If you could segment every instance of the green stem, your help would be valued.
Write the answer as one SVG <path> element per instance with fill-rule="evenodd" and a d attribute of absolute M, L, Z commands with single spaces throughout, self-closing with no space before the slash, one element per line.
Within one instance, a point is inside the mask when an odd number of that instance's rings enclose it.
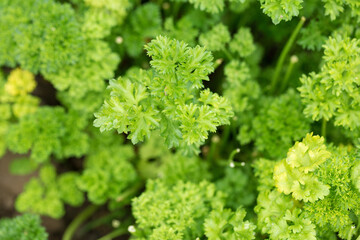
<path fill-rule="evenodd" d="M 324 117 L 322 120 L 321 133 L 321 134 L 326 140 L 326 128 L 327 122 Z"/>
<path fill-rule="evenodd" d="M 62 240 L 71 240 L 75 232 L 81 224 L 93 214 L 99 207 L 100 206 L 95 205 L 91 205 L 86 208 L 78 215 L 76 217 L 70 224 L 66 229 L 63 236 Z"/>
<path fill-rule="evenodd" d="M 239 153 L 240 153 L 240 149 L 238 148 L 236 149 L 231 152 L 229 157 L 227 161 L 226 162 L 224 161 L 219 162 L 220 165 L 223 166 L 229 166 L 233 168 L 233 167 L 238 166 L 243 166 L 244 163 L 234 162 L 234 156 Z"/>
<path fill-rule="evenodd" d="M 233 162 L 234 158 L 234 156 L 238 153 L 240 153 L 240 149 L 238 148 L 234 150 L 233 150 L 230 155 L 228 160 L 230 161 L 228 162 Z"/>
<path fill-rule="evenodd" d="M 135 0 L 135 6 L 139 6 L 141 4 L 141 0 Z"/>
<path fill-rule="evenodd" d="M 305 22 L 306 18 L 304 17 L 303 16 L 292 33 L 286 44 L 281 53 L 276 65 L 275 71 L 272 79 L 270 91 L 273 93 L 274 93 L 276 86 L 277 86 L 279 77 L 285 60 L 300 30 Z"/>
<path fill-rule="evenodd" d="M 223 63 L 223 59 L 221 58 L 220 58 L 216 60 L 214 64 L 214 70 L 215 70 Z"/>
<path fill-rule="evenodd" d="M 141 181 L 140 181 L 131 188 L 124 192 L 116 198 L 117 203 L 118 202 L 121 202 L 135 195 L 136 195 L 136 194 L 144 185 L 145 184 Z"/>
<path fill-rule="evenodd" d="M 212 162 L 214 159 L 215 152 L 218 144 L 220 140 L 219 136 L 217 135 L 213 135 L 211 139 L 211 142 L 209 152 L 207 156 L 207 160 L 208 162 Z"/>
<path fill-rule="evenodd" d="M 117 212 L 113 212 L 105 216 L 95 220 L 91 221 L 82 227 L 81 231 L 79 231 L 79 237 L 81 236 L 90 230 L 102 225 L 103 225 L 110 222 L 120 214 Z"/>
<path fill-rule="evenodd" d="M 172 13 L 172 17 L 173 15 L 174 20 L 177 20 L 177 17 L 181 7 L 181 2 L 175 2 L 173 6 Z"/>
<path fill-rule="evenodd" d="M 228 60 L 231 61 L 233 58 L 232 54 L 225 48 L 222 49 L 224 50 L 222 50 Z"/>
<path fill-rule="evenodd" d="M 227 141 L 230 135 L 231 129 L 230 125 L 226 125 L 223 133 L 221 137 L 220 153 L 225 147 L 225 145 L 229 142 Z"/>
<path fill-rule="evenodd" d="M 143 182 L 139 182 L 136 184 L 131 188 L 124 192 L 116 198 L 116 200 L 119 204 L 120 202 L 123 203 L 117 207 L 122 207 L 122 206 L 127 204 L 128 202 L 127 200 L 131 197 L 135 195 L 144 185 L 144 183 Z M 97 219 L 91 222 L 86 225 L 81 233 L 83 234 L 89 230 L 106 223 L 110 220 L 112 220 L 115 216 L 119 215 L 115 212 L 105 216 L 99 219 Z"/>
<path fill-rule="evenodd" d="M 288 67 L 283 81 L 282 82 L 281 89 L 280 87 L 280 92 L 283 92 L 286 88 L 292 72 L 295 64 L 299 61 L 298 60 L 297 56 L 293 55 L 290 59 L 290 63 Z"/>
<path fill-rule="evenodd" d="M 355 230 L 356 229 L 355 226 L 352 226 L 348 234 L 347 240 L 351 240 Z"/>
<path fill-rule="evenodd" d="M 118 228 L 106 235 L 98 239 L 99 240 L 111 240 L 116 237 L 126 234 L 128 232 L 126 228 L 119 227 L 121 228 Z"/>

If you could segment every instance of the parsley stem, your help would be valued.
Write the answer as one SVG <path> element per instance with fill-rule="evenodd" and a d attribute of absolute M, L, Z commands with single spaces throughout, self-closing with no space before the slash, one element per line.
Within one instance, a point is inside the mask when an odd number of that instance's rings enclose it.
<path fill-rule="evenodd" d="M 216 60 L 214 64 L 214 70 L 215 70 L 223 63 L 223 59 L 221 58 L 220 58 Z"/>
<path fill-rule="evenodd" d="M 116 200 L 117 202 L 121 202 L 129 198 L 129 197 L 133 197 L 142 187 L 143 189 L 144 183 L 141 181 L 140 181 L 131 188 L 127 190 L 117 197 Z"/>
<path fill-rule="evenodd" d="M 224 128 L 223 132 L 221 136 L 220 150 L 220 154 L 224 149 L 225 147 L 228 142 L 228 139 L 230 135 L 231 129 L 230 125 L 225 125 Z"/>
<path fill-rule="evenodd" d="M 139 6 L 141 4 L 141 0 L 135 0 L 135 6 Z"/>
<path fill-rule="evenodd" d="M 211 139 L 211 142 L 209 151 L 207 156 L 207 160 L 210 162 L 212 162 L 214 159 L 215 152 L 217 148 L 218 144 L 220 141 L 220 139 L 218 135 L 213 135 Z"/>
<path fill-rule="evenodd" d="M 228 160 L 229 162 L 233 162 L 234 160 L 234 156 L 238 153 L 240 153 L 240 149 L 238 148 L 234 150 L 233 150 L 230 155 Z"/>
<path fill-rule="evenodd" d="M 98 239 L 99 240 L 111 240 L 115 238 L 116 237 L 126 234 L 128 232 L 127 229 L 128 228 L 120 227 L 118 228 L 104 236 Z"/>
<path fill-rule="evenodd" d="M 236 166 L 244 166 L 244 163 L 235 162 L 234 159 L 234 158 L 236 154 L 240 153 L 240 149 L 238 148 L 234 150 L 230 153 L 230 154 L 227 161 L 226 162 L 224 161 L 218 163 L 222 166 L 228 166 L 232 168 L 234 168 Z"/>
<path fill-rule="evenodd" d="M 174 18 L 174 20 L 176 20 L 181 7 L 181 2 L 175 2 L 173 5 L 172 14 Z"/>
<path fill-rule="evenodd" d="M 231 53 L 225 48 L 222 49 L 224 50 L 222 50 L 226 57 L 229 61 L 233 59 L 233 57 Z"/>
<path fill-rule="evenodd" d="M 349 232 L 348 231 L 348 235 L 347 240 L 351 240 L 353 235 L 356 228 L 355 226 L 351 226 L 351 228 Z"/>
<path fill-rule="evenodd" d="M 297 56 L 293 55 L 290 59 L 290 63 L 285 74 L 284 79 L 282 82 L 282 84 L 280 90 L 281 93 L 285 90 L 287 86 L 292 72 L 295 64 L 299 61 L 298 60 Z"/>
<path fill-rule="evenodd" d="M 75 232 L 81 224 L 93 214 L 99 207 L 100 206 L 94 205 L 89 205 L 88 207 L 84 209 L 81 213 L 76 216 L 76 217 L 69 225 L 66 229 L 63 236 L 62 240 L 71 240 Z"/>
<path fill-rule="evenodd" d="M 324 117 L 322 120 L 321 133 L 321 134 L 326 140 L 326 128 L 327 122 Z"/>
<path fill-rule="evenodd" d="M 276 65 L 275 71 L 273 76 L 272 79 L 270 91 L 273 93 L 275 92 L 276 88 L 284 62 L 291 48 L 294 43 L 297 36 L 300 30 L 305 22 L 306 18 L 302 16 L 299 22 L 294 30 L 291 35 L 281 53 Z"/>
<path fill-rule="evenodd" d="M 92 229 L 93 229 L 102 225 L 106 224 L 110 222 L 117 217 L 118 217 L 119 213 L 120 212 L 114 211 L 116 212 L 111 212 L 111 213 L 102 217 L 96 219 L 92 221 L 90 221 L 84 225 L 80 231 L 79 229 L 79 235 L 78 233 L 79 238 L 84 235 L 84 234 Z"/>
<path fill-rule="evenodd" d="M 124 192 L 116 198 L 118 208 L 122 208 L 124 206 L 130 203 L 129 198 L 130 198 L 137 194 L 140 189 L 144 186 L 144 182 L 139 182 L 136 184 L 131 188 Z M 95 219 L 95 220 L 88 223 L 83 227 L 83 230 L 78 234 L 83 234 L 88 231 L 94 228 L 104 224 L 115 218 L 119 213 L 113 212 L 101 218 Z"/>

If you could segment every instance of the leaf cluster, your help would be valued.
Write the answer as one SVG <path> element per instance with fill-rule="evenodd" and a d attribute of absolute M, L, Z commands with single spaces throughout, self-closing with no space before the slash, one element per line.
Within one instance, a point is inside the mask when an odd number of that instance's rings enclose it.
<path fill-rule="evenodd" d="M 106 100 L 100 111 L 94 115 L 97 119 L 93 123 L 102 131 L 116 129 L 120 133 L 129 133 L 128 137 L 134 144 L 145 139 L 154 129 L 159 129 L 169 147 L 184 145 L 193 145 L 198 146 L 207 139 L 209 131 L 214 132 L 217 126 L 230 123 L 228 119 L 233 113 L 227 100 L 215 93 L 211 93 L 208 89 L 203 90 L 203 80 L 209 80 L 208 76 L 213 70 L 211 54 L 199 46 L 191 49 L 186 43 L 159 36 L 145 47 L 151 59 L 152 71 L 140 70 L 126 77 L 110 81 L 110 98 Z"/>
<path fill-rule="evenodd" d="M 31 214 L 25 214 L 20 216 L 10 219 L 5 218 L 0 220 L 0 238 L 4 240 L 15 240 L 13 239 L 22 240 L 48 240 L 48 235 L 45 231 L 44 227 L 41 226 L 41 221 L 39 216 Z"/>
<path fill-rule="evenodd" d="M 15 204 L 16 209 L 20 212 L 30 212 L 49 216 L 55 218 L 61 218 L 65 213 L 65 209 L 64 204 L 68 204 L 72 206 L 79 206 L 84 202 L 84 198 L 83 194 L 76 185 L 76 181 L 79 177 L 79 174 L 75 172 L 67 172 L 57 177 L 55 169 L 52 165 L 44 165 L 39 171 L 39 178 L 33 178 L 25 185 L 24 190 L 18 197 Z"/>
<path fill-rule="evenodd" d="M 197 184 L 189 182 L 178 181 L 174 186 L 168 186 L 159 180 L 155 181 L 150 180 L 147 184 L 146 191 L 140 197 L 133 199 L 132 207 L 134 216 L 138 225 L 135 235 L 137 238 L 150 239 L 156 239 L 161 236 L 161 239 L 193 239 L 200 237 L 204 234 L 203 224 L 208 213 L 212 210 L 222 206 L 223 198 L 223 194 L 217 191 L 214 184 L 204 181 Z"/>

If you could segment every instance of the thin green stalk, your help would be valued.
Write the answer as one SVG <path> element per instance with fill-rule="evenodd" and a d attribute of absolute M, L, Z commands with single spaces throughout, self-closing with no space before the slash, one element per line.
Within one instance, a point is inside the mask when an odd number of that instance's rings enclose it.
<path fill-rule="evenodd" d="M 225 147 L 225 145 L 229 142 L 227 141 L 230 135 L 231 129 L 230 125 L 226 125 L 224 129 L 223 133 L 221 137 L 220 153 L 221 152 L 222 152 Z"/>
<path fill-rule="evenodd" d="M 226 57 L 229 61 L 233 59 L 233 57 L 231 53 L 225 48 L 222 49 L 222 50 Z"/>
<path fill-rule="evenodd" d="M 126 228 L 120 227 L 118 228 L 106 235 L 98 239 L 99 240 L 111 240 L 115 238 L 116 237 L 126 234 L 128 232 Z"/>
<path fill-rule="evenodd" d="M 348 234 L 347 240 L 351 240 L 355 230 L 356 229 L 355 226 L 352 226 Z"/>
<path fill-rule="evenodd" d="M 230 155 L 228 160 L 230 161 L 228 162 L 233 162 L 234 158 L 234 156 L 238 153 L 240 153 L 240 149 L 238 148 L 234 150 L 233 150 Z"/>
<path fill-rule="evenodd" d="M 233 167 L 238 166 L 243 166 L 243 163 L 235 162 L 234 161 L 234 156 L 239 153 L 240 153 L 240 149 L 238 148 L 236 149 L 231 152 L 229 157 L 227 161 L 226 162 L 224 161 L 219 162 L 220 165 L 225 166 L 229 166 L 233 168 Z"/>
<path fill-rule="evenodd" d="M 172 15 L 174 18 L 174 20 L 177 20 L 177 17 L 179 13 L 182 3 L 180 2 L 176 2 L 173 4 Z"/>
<path fill-rule="evenodd" d="M 100 206 L 95 205 L 91 205 L 86 208 L 78 215 L 76 217 L 69 225 L 66 229 L 63 236 L 62 240 L 71 240 L 75 232 L 81 224 L 93 214 L 99 207 Z"/>
<path fill-rule="evenodd" d="M 95 220 L 91 221 L 82 227 L 81 231 L 79 231 L 79 236 L 83 235 L 84 234 L 90 230 L 102 225 L 103 225 L 110 222 L 120 214 L 117 212 L 111 212 L 111 213 L 100 218 Z"/>
<path fill-rule="evenodd" d="M 131 201 L 126 201 L 128 200 L 138 192 L 144 185 L 144 183 L 142 182 L 138 182 L 138 183 L 134 185 L 134 186 L 123 193 L 116 198 L 116 202 L 117 200 L 118 204 L 120 203 L 122 204 L 117 206 L 120 207 L 121 207 L 129 203 Z M 116 211 L 115 213 L 111 213 L 99 219 L 97 219 L 91 222 L 86 225 L 81 233 L 82 234 L 83 234 L 91 229 L 106 223 L 110 220 L 114 218 L 117 214 Z"/>
<path fill-rule="evenodd" d="M 163 3 L 163 0 L 158 0 L 156 1 L 159 6 L 161 7 Z"/>
<path fill-rule="evenodd" d="M 326 128 L 327 122 L 324 117 L 322 120 L 321 133 L 321 134 L 326 140 Z"/>
<path fill-rule="evenodd" d="M 214 159 L 215 152 L 217 148 L 217 146 L 220 141 L 220 139 L 218 135 L 213 135 L 211 139 L 211 142 L 209 151 L 207 156 L 207 160 L 208 162 L 212 162 Z"/>
<path fill-rule="evenodd" d="M 276 65 L 275 71 L 272 79 L 270 91 L 273 93 L 274 93 L 276 87 L 278 83 L 278 82 L 281 72 L 284 62 L 291 48 L 294 43 L 297 36 L 300 30 L 305 22 L 306 18 L 304 17 L 303 16 L 292 33 L 286 44 L 281 53 Z"/>
<path fill-rule="evenodd" d="M 131 188 L 124 192 L 116 198 L 117 203 L 118 202 L 121 202 L 135 195 L 136 195 L 137 192 L 142 188 L 143 188 L 144 184 L 142 181 L 136 184 Z"/>
<path fill-rule="evenodd" d="M 135 6 L 139 6 L 141 4 L 141 0 L 135 0 Z"/>
<path fill-rule="evenodd" d="M 220 58 L 216 60 L 214 64 L 214 70 L 215 70 L 223 63 L 223 59 L 221 58 Z"/>
<path fill-rule="evenodd" d="M 290 59 L 290 63 L 288 67 L 281 86 L 280 92 L 283 92 L 286 88 L 292 72 L 295 64 L 299 61 L 298 60 L 297 56 L 293 55 Z"/>

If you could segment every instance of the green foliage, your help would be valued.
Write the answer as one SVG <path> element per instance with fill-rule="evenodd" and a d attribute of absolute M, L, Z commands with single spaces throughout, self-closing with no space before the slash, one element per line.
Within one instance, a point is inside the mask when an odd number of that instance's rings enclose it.
<path fill-rule="evenodd" d="M 8 123 L 5 121 L 0 121 L 0 157 L 1 157 L 5 154 L 7 146 L 7 142 L 6 142 L 5 138 L 8 128 Z M 1 112 L 1 108 L 0 110 Z"/>
<path fill-rule="evenodd" d="M 217 181 L 216 184 L 217 189 L 218 189 L 227 195 L 226 202 L 226 206 L 233 208 L 231 209 L 236 209 L 240 206 L 250 206 L 254 201 L 256 197 L 254 190 L 254 185 L 250 185 L 252 180 L 249 173 L 246 169 L 234 168 L 228 167 L 225 169 L 225 173 L 224 177 Z"/>
<path fill-rule="evenodd" d="M 194 48 L 189 47 L 183 42 L 171 40 L 166 37 L 159 37 L 146 46 L 149 55 L 152 59 L 151 64 L 153 71 L 140 71 L 129 76 L 110 81 L 110 98 L 106 100 L 100 111 L 95 114 L 96 119 L 93 124 L 102 131 L 116 129 L 120 133 L 129 133 L 128 137 L 134 144 L 145 139 L 154 129 L 160 129 L 162 135 L 166 140 L 169 147 L 184 145 L 200 145 L 207 139 L 209 131 L 214 132 L 217 126 L 224 124 L 229 124 L 228 118 L 232 116 L 232 110 L 227 100 L 207 90 L 203 90 L 203 80 L 209 80 L 208 76 L 213 70 L 211 54 L 204 49 L 198 46 Z M 196 97 L 200 90 L 200 97 Z"/>
<path fill-rule="evenodd" d="M 212 176 L 209 171 L 207 162 L 196 156 L 185 156 L 179 152 L 173 154 L 164 141 L 159 132 L 155 132 L 151 135 L 150 139 L 141 144 L 139 150 L 139 157 L 140 159 L 137 165 L 140 175 L 146 178 L 160 178 L 166 184 L 170 186 L 175 184 L 180 180 L 198 183 L 204 180 L 210 180 Z"/>
<path fill-rule="evenodd" d="M 273 179 L 273 173 L 276 162 L 262 158 L 258 159 L 253 163 L 254 173 L 257 178 L 258 182 L 257 189 L 260 192 L 273 189 L 275 187 Z"/>
<path fill-rule="evenodd" d="M 190 3 L 194 5 L 194 7 L 202 11 L 204 11 L 212 14 L 216 14 L 221 13 L 224 9 L 226 1 L 224 0 L 173 0 L 171 1 L 180 2 L 184 2 L 188 1 Z M 233 4 L 240 3 L 244 3 L 245 0 L 227 0 L 231 3 L 235 3 Z"/>
<path fill-rule="evenodd" d="M 351 174 L 352 170 L 356 172 L 356 166 L 354 166 L 357 161 L 356 156 L 353 151 L 344 147 L 342 148 L 335 148 L 331 149 L 331 155 L 330 159 L 320 166 L 316 174 L 321 182 L 330 186 L 330 193 L 323 200 L 305 204 L 304 208 L 312 221 L 322 227 L 330 231 L 339 232 L 339 236 L 346 239 L 348 237 L 352 227 L 355 224 L 352 215 L 360 216 L 360 204 L 358 200 L 360 197 L 360 193 L 356 189 L 352 183 Z"/>
<path fill-rule="evenodd" d="M 326 146 L 324 144 L 324 139 L 318 136 L 312 136 L 312 134 L 307 134 L 302 142 L 296 142 L 294 146 L 288 150 L 287 158 L 277 163 L 274 169 L 274 176 L 275 184 L 279 192 L 292 195 L 295 199 L 300 200 L 314 202 L 319 199 L 322 199 L 329 194 L 329 186 L 320 181 L 313 173 L 316 169 L 330 157 L 330 152 L 326 150 Z"/>
<path fill-rule="evenodd" d="M 2 110 L 2 120 L 10 120 L 13 118 L 20 118 L 28 114 L 36 111 L 40 102 L 40 99 L 29 94 L 36 88 L 35 76 L 31 72 L 17 68 L 10 72 L 6 82 L 0 88 L 1 97 L 0 98 L 0 102 Z"/>
<path fill-rule="evenodd" d="M 127 52 L 130 56 L 135 57 L 139 56 L 143 51 L 143 46 L 146 44 L 147 40 L 155 37 L 161 33 L 162 27 L 162 22 L 160 9 L 158 5 L 151 3 L 147 3 L 137 8 L 128 18 L 129 24 L 126 25 L 123 31 L 123 36 L 124 46 Z"/>
<path fill-rule="evenodd" d="M 229 209 L 221 209 L 213 210 L 210 214 L 205 220 L 204 226 L 205 230 L 205 234 L 208 238 L 210 240 L 226 239 L 230 240 L 243 239 L 249 239 L 247 240 L 255 239 L 255 233 L 254 231 L 256 227 L 254 224 L 248 221 L 243 221 L 246 214 L 245 210 L 239 208 L 234 212 Z"/>
<path fill-rule="evenodd" d="M 18 197 L 15 204 L 17 211 L 22 212 L 31 212 L 44 215 L 47 215 L 54 218 L 61 218 L 65 213 L 64 204 L 68 204 L 74 206 L 79 206 L 83 203 L 84 199 L 82 192 L 77 187 L 75 183 L 77 178 L 79 178 L 79 174 L 75 172 L 67 172 L 57 177 L 56 175 L 55 168 L 51 165 L 44 165 L 39 172 L 39 178 L 33 178 L 25 185 L 24 190 Z"/>
<path fill-rule="evenodd" d="M 255 47 L 252 34 L 251 33 L 249 28 L 240 27 L 229 44 L 229 48 L 231 52 L 237 54 L 241 57 L 247 57 L 252 54 L 255 50 Z"/>
<path fill-rule="evenodd" d="M 179 180 L 192 182 L 197 183 L 207 179 L 210 179 L 210 175 L 208 171 L 206 163 L 197 157 L 186 157 L 181 154 L 170 154 L 162 157 L 163 164 L 160 173 L 160 177 L 166 184 L 170 185 L 174 185 Z"/>
<path fill-rule="evenodd" d="M 335 119 L 334 124 L 338 126 L 342 126 L 346 128 L 354 129 L 359 126 L 359 95 L 360 93 L 357 87 L 358 81 L 360 58 L 360 41 L 356 39 L 344 38 L 338 35 L 334 38 L 330 37 L 324 46 L 324 63 L 319 73 L 312 72 L 307 76 L 302 76 L 300 80 L 302 85 L 299 89 L 303 102 L 306 106 L 304 112 L 306 116 L 310 117 L 314 120 L 318 120 L 323 119 L 327 121 L 333 118 Z"/>
<path fill-rule="evenodd" d="M 24 116 L 31 113 L 35 112 L 39 105 L 40 99 L 29 94 L 35 89 L 36 85 L 34 76 L 31 72 L 17 68 L 17 69 L 11 71 L 6 82 L 1 72 L 0 81 L 0 157 L 4 154 L 7 146 L 6 136 L 7 136 L 9 129 L 10 123 L 16 119 L 22 118 Z"/>
<path fill-rule="evenodd" d="M 239 126 L 239 134 L 238 138 L 242 144 L 249 143 L 253 138 L 253 132 L 251 132 L 251 128 L 252 122 L 255 116 L 255 111 L 257 108 L 256 103 L 261 93 L 261 89 L 259 84 L 254 78 L 254 72 L 252 72 L 249 66 L 246 62 L 241 62 L 237 60 L 232 60 L 225 66 L 224 71 L 225 76 L 226 80 L 223 85 L 224 91 L 224 96 L 229 99 L 231 103 L 234 110 L 235 115 L 233 123 Z"/>
<path fill-rule="evenodd" d="M 125 189 L 133 184 L 137 178 L 136 172 L 129 160 L 134 157 L 133 149 L 129 146 L 122 146 L 116 135 L 110 133 L 101 135 L 93 130 L 93 133 L 91 137 L 90 150 L 85 160 L 85 169 L 81 176 L 77 181 L 77 184 L 80 189 L 88 193 L 88 197 L 90 201 L 98 205 L 103 204 L 108 200 L 116 200 Z"/>
<path fill-rule="evenodd" d="M 41 226 L 41 221 L 39 216 L 30 214 L 24 214 L 24 215 L 16 217 L 12 219 L 0 219 L 0 238 L 3 240 L 48 240 L 48 235 L 45 231 L 44 227 Z"/>
<path fill-rule="evenodd" d="M 358 160 L 356 164 L 353 168 L 351 178 L 352 176 L 352 180 L 354 185 L 358 190 L 360 193 L 360 164 Z"/>
<path fill-rule="evenodd" d="M 274 163 L 264 159 L 254 162 L 255 174 L 259 179 L 259 188 L 258 205 L 254 208 L 258 216 L 258 225 L 262 230 L 262 232 L 270 235 L 270 239 L 334 239 L 332 232 L 338 232 L 340 239 L 351 239 L 351 236 L 356 235 L 355 227 L 356 221 L 354 217 L 359 215 L 359 192 L 353 184 L 352 173 L 356 172 L 357 156 L 351 148 L 345 147 L 329 147 L 328 151 L 322 138 L 308 134 L 302 142 L 298 142 L 289 150 L 287 158 L 279 162 L 273 167 Z M 299 233 L 307 235 L 299 235 L 291 238 L 289 234 L 294 234 L 297 229 L 301 229 Z M 293 233 L 285 232 L 286 229 L 292 229 Z M 282 193 L 288 194 L 292 193 L 292 198 Z M 260 171 L 267 171 L 263 175 Z M 275 186 L 272 180 L 273 175 Z M 315 238 L 315 229 L 317 238 Z"/>
<path fill-rule="evenodd" d="M 226 26 L 224 24 L 220 23 L 212 28 L 211 30 L 205 33 L 200 35 L 199 39 L 199 43 L 207 48 L 208 50 L 213 51 L 219 51 L 224 49 L 226 44 L 230 42 L 231 38 L 230 33 Z"/>
<path fill-rule="evenodd" d="M 258 113 L 252 121 L 252 128 L 247 137 L 246 133 L 240 132 L 238 138 L 241 143 L 247 143 L 246 139 L 254 139 L 256 148 L 273 158 L 284 157 L 285 152 L 291 147 L 294 141 L 299 140 L 310 130 L 310 121 L 306 119 L 302 113 L 303 107 L 298 93 L 297 93 L 291 89 L 277 98 L 265 98 L 260 101 L 261 105 Z M 242 140 L 244 137 L 245 141 Z"/>
<path fill-rule="evenodd" d="M 223 203 L 223 197 L 221 192 L 217 192 L 214 185 L 205 181 L 197 184 L 193 183 L 180 181 L 172 186 L 168 186 L 160 181 L 154 181 L 150 180 L 147 184 L 146 190 L 141 196 L 134 199 L 132 204 L 133 214 L 136 219 L 138 226 L 134 234 L 137 237 L 147 237 L 144 239 L 157 239 L 154 237 L 163 236 L 167 232 L 168 234 L 166 239 L 194 239 L 202 236 L 204 232 L 203 225 L 206 217 L 211 210 L 221 207 Z"/>
<path fill-rule="evenodd" d="M 302 6 L 303 0 L 260 0 L 261 5 L 261 9 L 262 7 L 264 13 L 271 17 L 272 20 L 274 24 L 278 24 L 281 20 L 287 21 L 291 20 L 293 16 L 298 16 L 299 12 L 302 8 Z"/>
<path fill-rule="evenodd" d="M 360 96 L 359 92 L 360 60 L 360 2 L 356 0 L 155 0 L 1 0 L 0 6 L 0 157 L 12 150 L 15 159 L 9 165 L 10 173 L 20 175 L 33 174 L 14 204 L 17 211 L 36 213 L 56 218 L 67 226 L 63 239 L 88 237 L 87 231 L 100 239 L 121 238 L 129 232 L 131 239 L 170 240 L 230 239 L 313 240 L 360 239 L 360 167 L 357 146 L 360 141 Z M 25 215 L 12 220 L 0 219 L 0 239 L 12 240 L 25 239 L 43 240 L 48 236 L 40 226 L 39 217 Z M 77 217 L 65 210 L 83 210 Z"/>
<path fill-rule="evenodd" d="M 218 13 L 223 10 L 224 6 L 224 0 L 189 0 L 190 3 L 194 4 L 195 8 L 197 8 L 203 11 L 206 11 L 210 13 Z"/>
<path fill-rule="evenodd" d="M 9 167 L 9 172 L 10 170 L 11 174 L 18 175 L 26 175 L 31 173 L 35 171 L 37 167 L 37 163 L 27 158 L 20 158 L 12 161 Z"/>
<path fill-rule="evenodd" d="M 31 72 L 22 70 L 18 68 L 12 71 L 8 78 L 8 80 L 5 85 L 5 91 L 9 94 L 13 96 L 21 95 L 25 95 L 28 93 L 33 91 L 36 86 L 36 82 L 35 81 L 34 76 Z"/>
<path fill-rule="evenodd" d="M 224 83 L 224 96 L 229 99 L 235 112 L 236 116 L 241 117 L 242 113 L 247 114 L 255 109 L 254 102 L 259 96 L 261 92 L 259 84 L 255 81 L 251 73 L 251 70 L 246 62 L 241 62 L 236 60 L 232 60 L 225 66 L 224 73 L 226 77 L 226 81 Z"/>
<path fill-rule="evenodd" d="M 164 35 L 165 35 L 171 38 L 177 39 L 181 41 L 183 41 L 189 44 L 189 46 L 194 46 L 196 42 L 195 38 L 198 36 L 199 32 L 195 25 L 196 24 L 193 20 L 194 18 L 194 14 L 188 14 L 180 19 L 176 22 L 174 22 L 174 19 L 170 17 L 165 20 L 164 25 Z M 183 33 L 186 32 L 186 34 Z"/>
<path fill-rule="evenodd" d="M 79 8 L 80 14 L 76 13 L 69 4 L 62 4 L 45 0 L 31 0 L 24 4 L 20 1 L 7 1 L 0 4 L 3 13 L 0 24 L 5 27 L 1 34 L 2 42 L 0 46 L 2 52 L 0 59 L 0 64 L 15 66 L 16 62 L 24 69 L 29 70 L 34 73 L 40 72 L 49 81 L 54 85 L 57 90 L 66 92 L 59 93 L 61 100 L 72 109 L 90 114 L 98 107 L 103 99 L 101 93 L 105 87 L 104 79 L 113 78 L 114 71 L 119 61 L 119 56 L 111 51 L 107 43 L 99 39 L 109 34 L 112 26 L 119 24 L 125 15 L 130 3 L 126 0 L 120 1 L 86 1 L 86 5 L 80 4 Z M 85 95 L 90 94 L 94 95 L 94 91 L 99 99 L 93 109 L 82 106 L 81 101 L 87 101 Z M 27 97 L 21 101 L 18 112 L 22 110 L 21 106 L 30 104 L 35 101 Z M 69 100 L 72 104 L 67 104 Z"/>
<path fill-rule="evenodd" d="M 85 94 L 93 91 L 98 93 L 104 91 L 105 85 L 104 79 L 108 79 L 113 77 L 114 71 L 119 61 L 119 57 L 116 54 L 112 53 L 106 42 L 99 40 L 89 40 L 84 44 L 85 52 L 81 57 L 80 61 L 77 64 L 65 66 L 56 73 L 45 74 L 46 78 L 55 86 L 55 88 L 61 91 L 66 91 L 68 97 L 72 99 L 77 99 L 85 97 Z M 76 104 L 72 107 L 76 109 Z"/>
<path fill-rule="evenodd" d="M 291 239 L 298 240 L 305 239 L 316 240 L 316 235 L 315 226 L 309 219 L 305 218 L 301 210 L 295 206 L 296 201 L 292 201 L 290 197 L 278 192 L 276 189 L 271 191 L 260 192 L 257 200 L 258 204 L 255 208 L 255 211 L 258 215 L 258 226 L 263 233 L 268 233 L 271 239 Z"/>
<path fill-rule="evenodd" d="M 52 154 L 59 159 L 66 157 L 76 156 L 79 157 L 86 153 L 88 149 L 88 136 L 83 130 L 87 124 L 87 120 L 82 117 L 77 113 L 73 111 L 66 113 L 62 107 L 40 107 L 35 113 L 24 116 L 18 123 L 11 126 L 7 136 L 7 141 L 9 149 L 14 152 L 23 154 L 31 150 L 30 159 L 38 163 L 47 162 Z M 74 148 L 74 144 L 76 144 L 77 148 Z"/>
<path fill-rule="evenodd" d="M 344 12 L 346 7 L 350 7 L 352 16 L 353 15 L 355 15 L 359 16 L 360 12 L 359 13 L 360 4 L 358 1 L 350 0 L 341 1 L 331 0 L 324 0 L 325 15 L 329 16 L 331 20 L 335 20 L 340 14 Z"/>
<path fill-rule="evenodd" d="M 117 24 L 121 24 L 123 20 L 127 14 L 127 10 L 131 5 L 131 1 L 127 0 L 84 0 L 85 6 L 89 7 L 85 11 L 83 18 L 82 30 L 85 36 L 89 38 L 102 38 L 110 34 L 111 28 L 117 25 Z"/>
<path fill-rule="evenodd" d="M 325 42 L 327 38 L 324 35 L 323 31 L 324 25 L 323 27 L 320 21 L 318 21 L 312 20 L 308 25 L 307 27 L 302 29 L 301 32 L 301 37 L 298 42 L 303 48 L 310 50 L 317 50 L 317 51 L 321 50 L 322 46 Z"/>
<path fill-rule="evenodd" d="M 75 18 L 74 10 L 67 4 L 62 4 L 49 0 L 32 0 L 24 2 L 19 0 L 4 0 L 0 5 L 1 16 L 0 21 L 0 25 L 3 26 L 1 33 L 1 46 L 2 52 L 0 60 L 1 65 L 5 64 L 13 67 L 15 63 L 19 63 L 23 69 L 36 73 L 40 71 L 43 73 L 49 73 L 54 72 L 66 65 L 72 64 L 78 61 L 79 54 L 83 43 L 83 39 L 80 33 L 80 26 Z"/>
<path fill-rule="evenodd" d="M 212 14 L 216 14 L 221 13 L 224 9 L 226 1 L 224 0 L 171 0 L 173 1 L 177 1 L 179 2 L 184 1 L 182 2 L 187 1 L 192 4 L 194 5 L 194 7 L 202 11 L 204 11 Z M 231 4 L 235 4 L 239 3 L 243 4 L 245 0 L 228 0 Z"/>

